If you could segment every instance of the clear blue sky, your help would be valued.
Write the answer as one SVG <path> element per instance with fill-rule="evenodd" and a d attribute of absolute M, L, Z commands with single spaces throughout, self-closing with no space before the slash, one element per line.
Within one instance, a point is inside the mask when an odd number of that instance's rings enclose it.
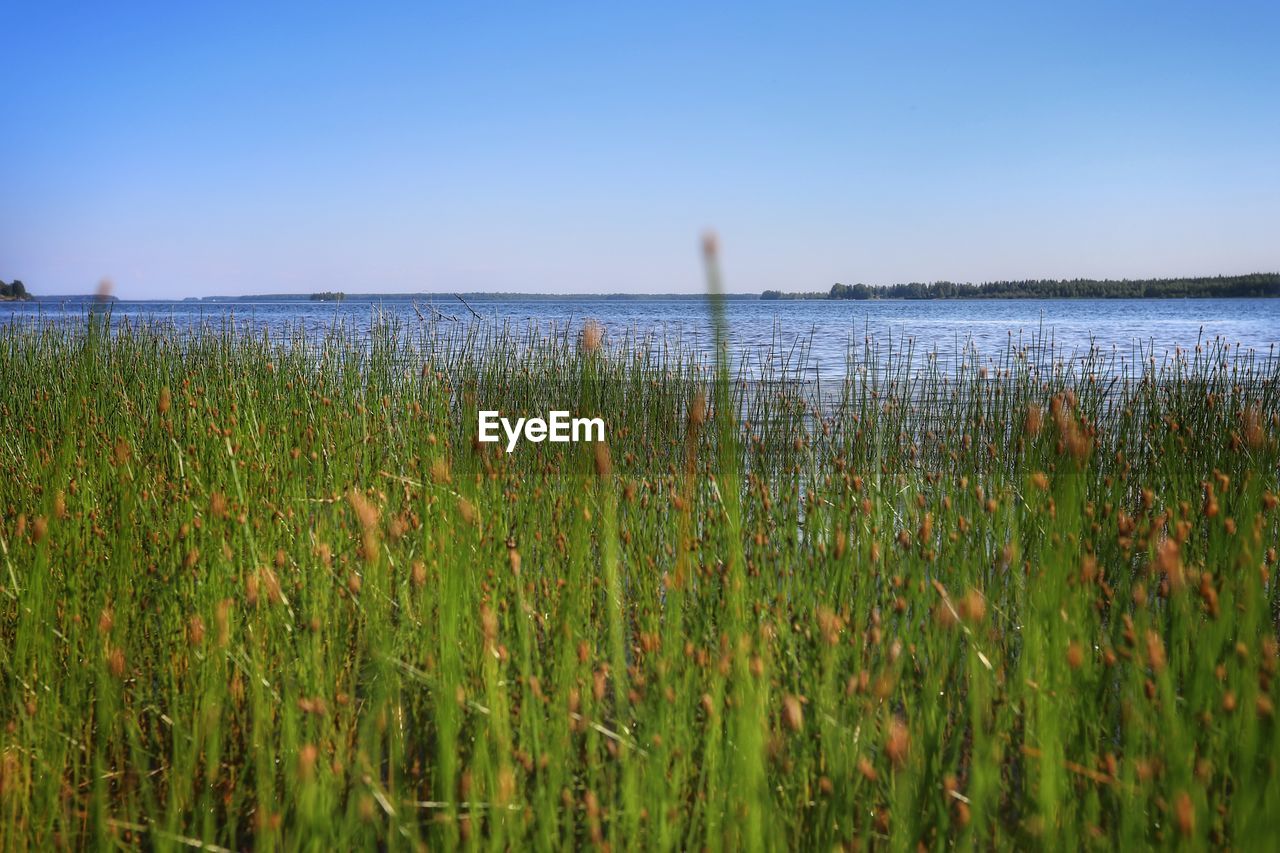
<path fill-rule="evenodd" d="M 831 283 L 1230 273 L 1280 269 L 1280 3 L 1021 3 L 639 4 L 354 4 L 342 10 L 328 3 L 85 3 L 0 0 L 5 69 L 0 88 L 0 279 L 22 278 L 37 293 L 87 292 L 108 275 L 122 297 L 311 291 L 506 290 L 580 292 L 700 290 L 697 236 L 708 225 L 720 231 L 730 290 L 825 290 Z"/>

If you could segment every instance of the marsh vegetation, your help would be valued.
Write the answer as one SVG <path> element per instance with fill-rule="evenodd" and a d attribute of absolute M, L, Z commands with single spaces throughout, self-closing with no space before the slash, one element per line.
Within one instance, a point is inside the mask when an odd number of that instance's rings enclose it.
<path fill-rule="evenodd" d="M 872 339 L 850 349 L 847 379 L 833 388 L 736 375 L 731 356 L 652 350 L 587 334 L 508 336 L 483 327 L 378 325 L 369 339 L 335 330 L 322 341 L 93 319 L 79 323 L 13 322 L 0 332 L 0 847 L 434 847 L 789 848 L 1228 846 L 1251 849 L 1275 837 L 1280 814 L 1277 728 L 1277 365 L 1214 342 L 1117 372 L 1099 357 L 1065 362 L 1040 345 L 1014 346 L 988 360 L 892 356 Z M 607 421 L 607 443 L 501 445 L 475 441 L 480 408 L 530 413 L 561 409 Z"/>

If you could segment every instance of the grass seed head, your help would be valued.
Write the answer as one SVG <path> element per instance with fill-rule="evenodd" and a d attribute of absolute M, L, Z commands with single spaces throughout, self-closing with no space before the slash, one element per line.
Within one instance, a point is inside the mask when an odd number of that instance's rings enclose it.
<path fill-rule="evenodd" d="M 466 498 L 460 496 L 457 500 L 457 508 L 459 515 L 466 524 L 471 525 L 477 524 L 479 519 L 479 513 L 475 505 Z"/>
<path fill-rule="evenodd" d="M 895 767 L 902 767 L 908 759 L 910 748 L 910 732 L 905 722 L 899 717 L 895 715 L 892 719 L 887 729 L 885 745 L 885 752 Z"/>
<path fill-rule="evenodd" d="M 1156 567 L 1168 580 L 1171 587 L 1176 590 L 1182 588 L 1184 581 L 1184 575 L 1180 543 L 1174 539 L 1170 538 L 1161 542 L 1157 549 Z"/>
<path fill-rule="evenodd" d="M 1029 437 L 1034 437 L 1039 434 L 1043 423 L 1043 413 L 1041 409 L 1038 405 L 1033 403 L 1028 406 L 1024 426 L 1025 433 Z"/>
<path fill-rule="evenodd" d="M 1175 820 L 1179 833 L 1184 837 L 1190 837 L 1195 830 L 1195 813 L 1194 806 L 1189 794 L 1185 791 L 1181 791 L 1176 795 L 1174 806 Z"/>
<path fill-rule="evenodd" d="M 97 625 L 99 633 L 104 637 L 110 635 L 115 623 L 113 607 L 109 605 L 104 607 L 100 613 L 99 619 Z"/>
<path fill-rule="evenodd" d="M 1147 658 L 1153 672 L 1160 674 L 1166 666 L 1166 656 L 1163 642 L 1159 634 L 1153 630 L 1148 630 L 1145 635 Z"/>
<path fill-rule="evenodd" d="M 606 480 L 611 476 L 612 468 L 612 463 L 609 448 L 604 441 L 594 443 L 594 458 L 596 474 L 601 480 Z"/>
<path fill-rule="evenodd" d="M 125 656 L 123 650 L 118 647 L 114 647 L 109 650 L 107 657 L 107 666 L 109 671 L 115 678 L 119 679 L 123 677 L 125 672 L 126 666 Z"/>
<path fill-rule="evenodd" d="M 603 329 L 601 325 L 593 320 L 588 320 L 584 325 L 581 334 L 580 346 L 585 353 L 595 353 L 599 351 L 601 347 L 603 336 Z"/>
<path fill-rule="evenodd" d="M 206 634 L 206 628 L 203 619 L 197 614 L 191 616 L 188 621 L 187 632 L 189 641 L 191 646 L 196 647 L 203 645 Z"/>
<path fill-rule="evenodd" d="M 782 718 L 785 726 L 792 732 L 799 732 L 803 730 L 804 722 L 803 706 L 799 697 L 793 694 L 786 694 L 783 699 L 782 708 Z"/>
<path fill-rule="evenodd" d="M 308 743 L 303 745 L 299 750 L 298 759 L 298 774 L 299 778 L 305 781 L 310 780 L 313 776 L 319 754 L 318 748 L 313 744 Z"/>
<path fill-rule="evenodd" d="M 274 570 L 268 567 L 265 567 L 259 570 L 259 574 L 261 587 L 265 589 L 267 596 L 269 602 L 274 605 L 280 604 L 284 601 L 284 597 L 281 585 L 277 576 Z"/>
<path fill-rule="evenodd" d="M 689 406 L 688 419 L 690 426 L 693 428 L 699 427 L 705 423 L 706 417 L 706 405 L 707 405 L 705 392 L 700 388 L 695 391 Z"/>
<path fill-rule="evenodd" d="M 978 589 L 970 588 L 960 603 L 958 608 L 961 618 L 970 623 L 979 624 L 985 619 L 986 611 L 986 600 Z"/>
<path fill-rule="evenodd" d="M 480 610 L 480 621 L 484 643 L 486 650 L 492 650 L 495 646 L 498 634 L 498 620 L 497 613 L 487 604 L 482 604 Z"/>

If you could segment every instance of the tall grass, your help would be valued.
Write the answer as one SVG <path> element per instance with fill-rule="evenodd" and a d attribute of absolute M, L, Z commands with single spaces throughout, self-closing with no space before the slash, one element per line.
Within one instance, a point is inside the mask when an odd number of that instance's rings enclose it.
<path fill-rule="evenodd" d="M 850 349 L 847 379 L 835 387 L 793 382 L 786 352 L 747 372 L 726 348 L 700 354 L 679 343 L 441 323 L 379 325 L 368 339 L 345 331 L 265 337 L 226 326 L 186 332 L 156 324 L 120 328 L 98 317 L 81 325 L 14 323 L 0 330 L 0 844 L 5 848 L 142 844 L 156 848 L 559 847 L 753 848 L 1118 846 L 1260 847 L 1280 832 L 1276 721 L 1277 365 L 1214 342 L 1165 358 L 1121 365 L 1102 352 L 1060 361 L 1043 340 L 949 361 L 868 340 Z M 608 446 L 523 444 L 513 453 L 474 440 L 479 407 L 525 416 L 562 408 L 607 419 Z"/>

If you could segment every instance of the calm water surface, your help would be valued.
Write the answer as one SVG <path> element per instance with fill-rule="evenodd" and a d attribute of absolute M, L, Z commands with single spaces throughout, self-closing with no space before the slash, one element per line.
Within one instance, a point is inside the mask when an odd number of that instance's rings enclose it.
<path fill-rule="evenodd" d="M 1078 358 L 1095 348 L 1128 363 L 1153 355 L 1159 358 L 1216 338 L 1266 359 L 1280 340 L 1280 299 L 1140 300 L 784 301 L 732 298 L 726 302 L 733 349 L 757 360 L 766 352 L 803 357 L 806 373 L 843 376 L 849 347 L 861 348 L 869 336 L 880 348 L 913 346 L 917 353 L 936 352 L 947 358 L 970 347 L 983 357 L 994 357 L 1012 341 L 1027 343 L 1040 334 L 1052 342 L 1059 357 Z M 365 335 L 379 313 L 400 319 L 409 328 L 422 328 L 424 316 L 442 326 L 476 322 L 468 308 L 452 295 L 438 295 L 378 302 L 355 298 L 342 303 L 279 301 L 220 303 L 172 301 L 118 301 L 111 306 L 115 321 L 163 320 L 185 329 L 203 324 L 216 328 L 229 321 L 272 334 L 302 327 L 313 340 L 338 325 Z M 575 330 L 589 318 L 603 325 L 610 341 L 644 339 L 706 350 L 710 337 L 710 316 L 706 300 L 659 297 L 622 299 L 590 298 L 522 299 L 518 297 L 468 297 L 468 304 L 489 324 L 504 326 L 517 333 Z M 0 304 L 0 325 L 16 320 L 73 320 L 85 317 L 89 305 L 82 301 L 45 300 Z"/>

